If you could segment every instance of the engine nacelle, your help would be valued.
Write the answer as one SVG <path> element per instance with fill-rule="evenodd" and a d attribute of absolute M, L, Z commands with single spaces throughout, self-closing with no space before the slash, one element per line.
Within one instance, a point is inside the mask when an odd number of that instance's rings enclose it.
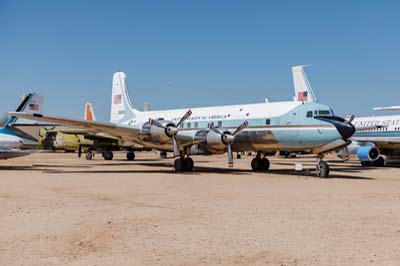
<path fill-rule="evenodd" d="M 230 143 L 233 142 L 234 138 L 230 133 L 231 132 L 225 132 L 221 135 L 215 132 L 210 130 L 207 134 L 207 144 L 213 149 L 218 150 L 222 150 L 226 149 L 226 145 L 227 145 L 229 141 Z"/>
<path fill-rule="evenodd" d="M 357 155 L 360 161 L 363 162 L 371 162 L 375 161 L 379 158 L 380 154 L 378 149 L 376 147 L 372 146 L 360 146 L 357 151 Z"/>
<path fill-rule="evenodd" d="M 140 138 L 145 141 L 149 141 L 161 143 L 165 143 L 170 142 L 172 137 L 175 132 L 172 131 L 176 130 L 175 125 L 173 122 L 165 120 L 158 120 L 158 122 L 166 128 L 164 128 L 153 125 L 147 122 L 142 125 L 140 133 Z"/>
<path fill-rule="evenodd" d="M 174 123 L 170 121 L 162 120 L 163 121 L 158 121 L 166 128 L 156 127 L 158 126 L 151 125 L 150 130 L 151 137 L 153 141 L 160 143 L 165 143 L 170 142 L 172 137 L 174 133 L 171 131 L 169 130 L 174 129 L 175 129 L 175 125 Z"/>

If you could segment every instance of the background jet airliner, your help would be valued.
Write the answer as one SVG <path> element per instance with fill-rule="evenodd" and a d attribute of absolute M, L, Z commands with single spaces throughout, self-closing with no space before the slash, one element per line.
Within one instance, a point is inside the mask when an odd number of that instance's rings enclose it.
<path fill-rule="evenodd" d="M 286 150 L 309 150 L 318 155 L 317 174 L 324 177 L 329 176 L 329 165 L 322 160 L 325 153 L 348 145 L 348 139 L 354 134 L 354 126 L 343 118 L 334 116 L 332 110 L 327 106 L 319 103 L 283 102 L 248 104 L 182 109 L 141 112 L 134 108 L 129 97 L 126 76 L 123 72 L 116 72 L 113 76 L 113 80 L 111 104 L 111 123 L 104 123 L 44 116 L 40 114 L 27 114 L 19 112 L 9 113 L 14 116 L 66 125 L 83 127 L 96 132 L 102 132 L 119 138 L 125 142 L 137 143 L 149 148 L 173 151 L 175 159 L 174 166 L 177 171 L 192 171 L 194 165 L 190 155 L 195 154 L 205 154 L 215 151 L 227 151 L 229 167 L 233 165 L 233 151 L 256 151 L 257 155 L 251 162 L 252 169 L 256 171 L 269 170 L 269 162 L 265 155 L 267 151 Z"/>
<path fill-rule="evenodd" d="M 1 129 L 0 127 L 0 159 L 8 159 L 28 155 L 33 151 L 26 149 L 31 149 L 37 145 L 39 130 L 39 126 L 30 120 L 20 119 L 16 117 L 11 117 Z M 33 113 L 38 112 L 42 112 L 43 101 L 43 97 L 33 93 L 24 96 L 22 102 L 16 110 L 18 112 Z"/>

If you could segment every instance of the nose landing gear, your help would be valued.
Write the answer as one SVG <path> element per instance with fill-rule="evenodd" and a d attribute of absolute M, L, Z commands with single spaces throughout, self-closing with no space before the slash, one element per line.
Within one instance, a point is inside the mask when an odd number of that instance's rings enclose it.
<path fill-rule="evenodd" d="M 323 156 L 318 156 L 317 158 L 316 173 L 318 177 L 324 178 L 328 178 L 329 176 L 330 169 L 328 163 L 327 164 L 324 160 L 323 162 Z"/>

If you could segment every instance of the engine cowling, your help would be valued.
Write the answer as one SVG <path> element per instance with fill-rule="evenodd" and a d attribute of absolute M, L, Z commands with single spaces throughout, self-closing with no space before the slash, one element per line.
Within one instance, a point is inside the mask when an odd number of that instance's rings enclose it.
<path fill-rule="evenodd" d="M 170 121 L 162 120 L 164 121 L 158 121 L 166 128 L 156 127 L 158 126 L 151 125 L 150 130 L 151 137 L 153 141 L 161 143 L 165 143 L 170 142 L 172 137 L 176 132 L 173 131 L 177 129 L 174 123 Z"/>
<path fill-rule="evenodd" d="M 357 155 L 360 161 L 365 162 L 371 162 L 375 161 L 379 158 L 380 154 L 378 149 L 376 147 L 372 146 L 360 146 L 357 151 Z"/>
<path fill-rule="evenodd" d="M 231 134 L 230 132 L 222 132 L 224 133 L 220 135 L 213 131 L 209 131 L 207 135 L 207 144 L 213 148 L 214 149 L 218 150 L 222 150 L 226 149 L 226 145 L 230 142 L 233 142 L 234 138 Z"/>

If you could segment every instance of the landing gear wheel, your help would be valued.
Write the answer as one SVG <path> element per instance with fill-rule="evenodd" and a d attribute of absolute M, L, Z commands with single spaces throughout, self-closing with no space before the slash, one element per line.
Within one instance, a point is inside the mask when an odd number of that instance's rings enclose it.
<path fill-rule="evenodd" d="M 130 161 L 134 161 L 135 159 L 135 153 L 131 151 L 129 151 L 126 155 L 127 160 Z"/>
<path fill-rule="evenodd" d="M 193 160 L 189 157 L 188 157 L 184 159 L 183 162 L 183 170 L 186 171 L 191 171 L 189 172 L 193 171 L 194 165 L 194 164 Z"/>
<path fill-rule="evenodd" d="M 161 151 L 160 154 L 160 158 L 164 159 L 167 158 L 167 152 L 163 151 Z"/>
<path fill-rule="evenodd" d="M 241 159 L 241 154 L 239 153 L 237 153 L 237 159 Z"/>
<path fill-rule="evenodd" d="M 179 159 L 175 159 L 174 163 L 174 167 L 176 172 L 180 172 L 183 171 L 183 159 L 177 158 Z"/>
<path fill-rule="evenodd" d="M 268 159 L 266 158 L 257 158 L 257 157 L 252 160 L 251 165 L 253 171 L 267 171 L 269 169 L 270 165 L 270 163 Z"/>
<path fill-rule="evenodd" d="M 92 160 L 93 158 L 93 152 L 89 151 L 86 153 L 86 160 Z"/>
<path fill-rule="evenodd" d="M 113 153 L 110 151 L 105 151 L 103 154 L 104 161 L 105 160 L 112 160 L 113 158 Z"/>
<path fill-rule="evenodd" d="M 373 165 L 377 167 L 384 167 L 385 165 L 385 161 L 383 157 L 381 155 L 377 160 L 373 162 Z"/>
<path fill-rule="evenodd" d="M 269 160 L 267 158 L 263 158 L 261 159 L 261 163 L 260 167 L 261 166 L 260 170 L 265 171 L 269 170 L 270 164 Z"/>
<path fill-rule="evenodd" d="M 187 172 L 193 171 L 194 165 L 193 160 L 189 157 L 181 159 L 176 159 L 174 162 L 174 167 L 176 172 L 189 171 Z"/>
<path fill-rule="evenodd" d="M 260 158 L 254 158 L 251 163 L 252 170 L 254 171 L 258 171 L 260 163 Z"/>
<path fill-rule="evenodd" d="M 320 161 L 317 166 L 317 175 L 320 177 L 324 178 L 328 178 L 329 176 L 329 170 L 330 172 L 329 165 L 324 161 Z"/>

